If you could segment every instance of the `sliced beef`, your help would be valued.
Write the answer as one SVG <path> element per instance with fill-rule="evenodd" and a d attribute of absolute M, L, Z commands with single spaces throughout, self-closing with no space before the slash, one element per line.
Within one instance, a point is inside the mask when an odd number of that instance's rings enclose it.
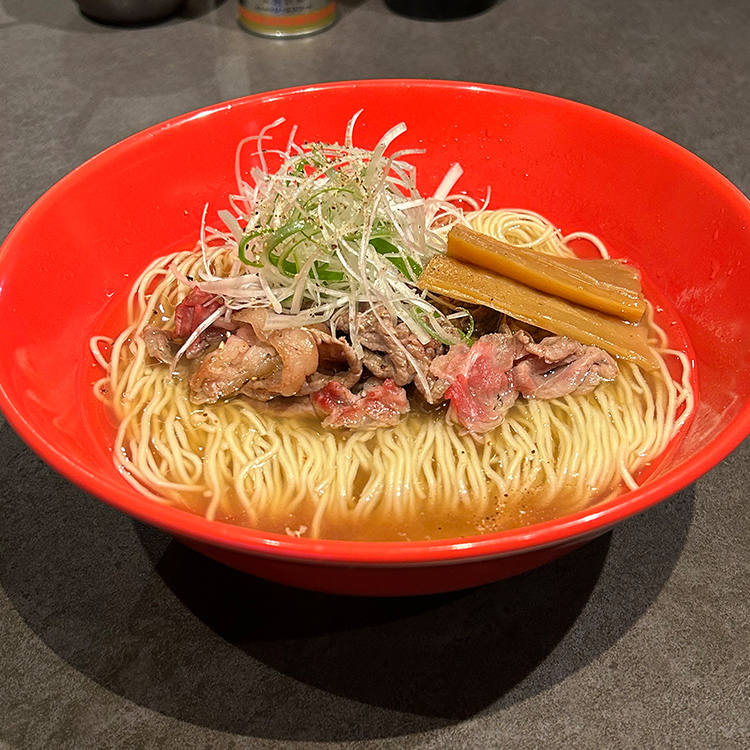
<path fill-rule="evenodd" d="M 150 356 L 165 364 L 171 364 L 176 351 L 172 346 L 172 336 L 170 332 L 151 326 L 146 326 L 143 330 L 141 334 L 145 344 L 147 352 Z"/>
<path fill-rule="evenodd" d="M 175 308 L 175 328 L 174 335 L 176 339 L 184 341 L 214 312 L 223 304 L 222 299 L 213 294 L 203 292 L 195 286 L 189 293 Z"/>
<path fill-rule="evenodd" d="M 443 352 L 443 345 L 431 338 L 427 344 L 422 344 L 414 333 L 402 322 L 394 322 L 384 307 L 379 306 L 375 312 L 372 308 L 356 314 L 356 325 L 360 342 L 364 350 L 363 363 L 372 375 L 380 379 L 392 379 L 399 387 L 414 382 L 421 393 L 431 404 L 440 401 L 441 394 L 436 397 L 433 391 L 435 380 L 429 373 L 430 363 Z M 343 315 L 336 324 L 339 330 L 349 330 L 349 315 Z M 417 372 L 409 357 L 415 361 L 425 375 L 425 381 L 417 376 Z"/>
<path fill-rule="evenodd" d="M 234 334 L 238 336 L 251 345 L 255 345 L 263 342 L 263 340 L 257 336 L 253 327 L 249 324 L 239 323 L 233 321 L 235 325 Z"/>
<path fill-rule="evenodd" d="M 614 359 L 606 352 L 596 347 L 584 345 L 567 337 L 552 336 L 535 343 L 525 331 L 519 331 L 516 336 L 530 356 L 525 357 L 516 363 L 511 374 L 513 385 L 524 396 L 545 399 L 557 398 L 567 395 L 583 395 L 592 391 L 600 382 L 614 379 L 618 373 L 618 368 Z"/>
<path fill-rule="evenodd" d="M 362 365 L 352 348 L 345 339 L 333 337 L 324 327 L 306 327 L 265 331 L 266 311 L 261 309 L 239 311 L 233 315 L 233 321 L 242 325 L 236 334 L 244 336 L 250 341 L 254 340 L 266 342 L 276 348 L 283 361 L 282 381 L 250 383 L 243 391 L 252 397 L 265 390 L 272 395 L 308 395 L 322 388 L 329 382 L 335 380 L 348 388 L 358 382 L 362 374 Z"/>
<path fill-rule="evenodd" d="M 189 377 L 189 389 L 191 401 L 198 404 L 211 403 L 234 394 L 249 382 L 269 378 L 281 369 L 281 361 L 274 347 L 261 344 L 251 346 L 239 336 L 230 335 L 223 346 L 208 354 L 200 361 L 197 370 Z"/>
<path fill-rule="evenodd" d="M 398 424 L 402 415 L 409 411 L 409 402 L 404 388 L 397 386 L 393 379 L 380 380 L 372 378 L 367 381 L 359 394 L 355 394 L 337 381 L 332 381 L 312 396 L 313 402 L 318 410 L 327 415 L 322 424 L 330 428 L 363 429 Z"/>
<path fill-rule="evenodd" d="M 522 345 L 509 330 L 499 333 L 485 335 L 470 347 L 464 344 L 452 346 L 447 354 L 437 357 L 432 364 L 430 370 L 432 375 L 445 385 L 444 397 L 450 400 L 447 418 L 473 435 L 481 436 L 499 425 L 519 394 L 508 377 L 516 358 L 524 351 Z"/>
<path fill-rule="evenodd" d="M 318 353 L 318 366 L 316 372 L 309 376 L 300 393 L 305 394 L 313 393 L 323 388 L 328 382 L 335 381 L 349 388 L 360 380 L 363 370 L 362 363 L 357 356 L 354 350 L 344 338 L 340 337 L 336 338 L 323 328 L 308 328 L 316 344 Z"/>
<path fill-rule="evenodd" d="M 226 338 L 227 332 L 224 330 L 211 327 L 201 333 L 187 348 L 184 353 L 185 357 L 189 360 L 196 359 Z"/>
<path fill-rule="evenodd" d="M 482 336 L 470 349 L 467 345 L 452 346 L 447 354 L 437 357 L 429 370 L 445 386 L 444 397 L 450 400 L 447 418 L 474 436 L 480 436 L 498 426 L 519 395 L 544 399 L 588 393 L 602 381 L 614 379 L 619 372 L 614 359 L 601 349 L 584 345 L 567 337 L 551 336 L 537 342 L 525 331 L 512 332 L 505 327 L 500 333 Z"/>
<path fill-rule="evenodd" d="M 390 358 L 385 354 L 364 349 L 362 363 L 367 370 L 375 377 L 379 379 L 384 380 L 389 378 L 393 379 L 396 374 L 396 369 Z"/>
<path fill-rule="evenodd" d="M 347 387 L 355 384 L 361 377 L 362 365 L 345 339 L 337 339 L 325 330 L 314 328 L 295 328 L 268 330 L 266 326 L 267 311 L 263 309 L 247 309 L 235 313 L 232 318 L 233 331 L 222 348 L 204 356 L 191 380 L 191 393 L 197 404 L 222 398 L 239 391 L 253 400 L 266 401 L 277 396 L 291 397 L 308 395 L 322 388 L 330 381 L 336 381 Z M 226 330 L 216 330 L 216 336 L 223 337 L 227 335 Z M 209 330 L 205 340 L 210 343 L 212 338 Z"/>
<path fill-rule="evenodd" d="M 526 353 L 536 356 L 551 364 L 561 362 L 572 356 L 581 356 L 587 347 L 576 340 L 563 336 L 551 336 L 544 338 L 537 343 L 527 331 L 522 329 L 515 332 L 515 336 L 523 347 Z"/>
<path fill-rule="evenodd" d="M 446 418 L 477 438 L 498 426 L 519 395 L 546 399 L 591 392 L 600 381 L 613 379 L 619 373 L 615 361 L 604 351 L 561 336 L 550 336 L 536 342 L 528 332 L 502 328 L 499 332 L 484 335 L 470 347 L 464 344 L 453 346 L 444 355 L 442 346 L 433 340 L 423 345 L 405 324 L 390 319 L 383 307 L 358 313 L 356 323 L 364 354 L 361 362 L 346 338 L 334 336 L 322 326 L 268 330 L 266 309 L 246 309 L 235 313 L 219 327 L 210 327 L 191 346 L 187 356 L 198 356 L 189 380 L 190 398 L 196 403 L 213 402 L 239 392 L 257 401 L 267 401 L 276 397 L 305 397 L 312 394 L 315 408 L 326 415 L 324 422 L 328 427 L 354 429 L 396 424 L 410 406 L 403 386 L 413 382 L 429 403 L 450 402 Z M 148 326 L 142 333 L 149 354 L 162 362 L 171 362 L 180 335 L 204 321 L 221 303 L 194 289 L 180 305 L 182 312 L 174 334 Z M 356 395 L 349 389 L 360 381 L 365 367 L 373 376 Z M 339 330 L 349 329 L 346 316 L 337 323 Z M 219 341 L 220 347 L 205 353 Z M 415 362 L 424 377 L 418 377 Z M 310 408 L 306 401 L 301 411 Z"/>
<path fill-rule="evenodd" d="M 252 382 L 242 391 L 250 395 L 254 394 L 292 396 L 299 394 L 306 382 L 307 377 L 315 372 L 318 366 L 318 352 L 314 336 L 305 328 L 291 328 L 267 331 L 265 324 L 267 311 L 263 309 L 246 309 L 233 314 L 233 321 L 248 324 L 259 341 L 274 348 L 282 361 L 282 367 L 269 377 Z"/>
<path fill-rule="evenodd" d="M 318 353 L 315 341 L 311 334 L 307 331 L 293 328 L 270 332 L 268 336 L 268 342 L 277 350 L 283 361 L 281 379 L 277 386 L 279 394 L 283 396 L 290 396 L 297 395 L 305 385 L 307 377 L 317 371 L 318 361 Z"/>
<path fill-rule="evenodd" d="M 412 332 L 402 323 L 394 324 L 384 309 L 380 311 L 381 319 L 377 318 L 371 309 L 363 313 L 358 314 L 357 323 L 359 338 L 362 347 L 370 353 L 380 353 L 381 366 L 377 369 L 388 378 L 393 379 L 396 384 L 402 386 L 412 382 L 416 373 L 404 349 L 411 355 L 413 345 L 407 345 L 407 341 L 411 344 Z M 400 325 L 402 330 L 397 330 Z"/>

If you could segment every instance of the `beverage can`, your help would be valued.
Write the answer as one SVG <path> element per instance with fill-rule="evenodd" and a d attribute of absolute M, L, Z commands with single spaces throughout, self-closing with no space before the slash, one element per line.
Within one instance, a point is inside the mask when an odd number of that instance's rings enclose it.
<path fill-rule="evenodd" d="M 243 28 L 255 34 L 274 37 L 288 37 L 305 35 L 321 31 L 333 24 L 337 17 L 336 1 L 326 0 L 239 0 L 239 21 Z"/>

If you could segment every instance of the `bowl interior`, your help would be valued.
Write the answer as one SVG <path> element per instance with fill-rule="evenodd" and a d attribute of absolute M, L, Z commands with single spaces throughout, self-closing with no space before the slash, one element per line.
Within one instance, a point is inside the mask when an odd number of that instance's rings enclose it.
<path fill-rule="evenodd" d="M 112 467 L 106 423 L 94 416 L 93 400 L 86 388 L 98 375 L 87 345 L 113 297 L 121 295 L 151 258 L 195 243 L 205 203 L 210 205 L 209 217 L 228 205 L 227 196 L 235 190 L 234 162 L 237 143 L 280 117 L 298 126 L 298 139 L 341 141 L 350 116 L 362 108 L 354 137 L 359 146 L 373 147 L 384 132 L 402 119 L 409 127 L 397 146 L 424 148 L 427 152 L 410 158 L 418 169 L 420 190 L 428 194 L 456 160 L 465 168 L 458 187 L 481 199 L 491 185 L 491 207 L 508 206 L 534 209 L 568 231 L 585 230 L 601 235 L 614 254 L 636 261 L 676 309 L 694 348 L 699 392 L 698 409 L 687 436 L 655 481 L 604 506 L 536 528 L 507 532 L 476 542 L 484 551 L 505 552 L 585 533 L 650 505 L 687 484 L 729 452 L 749 430 L 750 310 L 743 295 L 749 287 L 750 205 L 741 193 L 696 157 L 655 134 L 612 115 L 552 97 L 496 87 L 425 81 L 375 81 L 324 85 L 254 96 L 187 115 L 145 131 L 100 154 L 56 185 L 31 208 L 4 243 L 0 259 L 0 404 L 17 430 L 41 456 L 81 486 L 134 515 L 181 535 L 232 546 L 283 550 L 291 554 L 367 556 L 367 543 L 353 544 L 282 540 L 155 506 L 132 489 Z M 470 554 L 454 543 L 380 544 L 379 559 L 407 555 L 419 560 L 429 553 Z"/>

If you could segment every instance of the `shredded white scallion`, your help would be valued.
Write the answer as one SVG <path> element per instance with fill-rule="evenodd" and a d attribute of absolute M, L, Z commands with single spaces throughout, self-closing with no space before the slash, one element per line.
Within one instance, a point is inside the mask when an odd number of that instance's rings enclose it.
<path fill-rule="evenodd" d="M 463 334 L 455 314 L 449 318 L 423 296 L 414 282 L 432 255 L 446 251 L 446 227 L 464 219 L 462 211 L 450 202 L 449 194 L 464 170 L 453 163 L 434 194 L 425 198 L 417 191 L 415 167 L 402 159 L 421 150 L 408 148 L 385 155 L 392 143 L 407 130 L 403 122 L 387 130 L 372 151 L 354 146 L 354 131 L 360 111 L 347 124 L 344 143 L 298 143 L 296 126 L 283 137 L 275 133 L 284 122 L 282 117 L 240 143 L 235 163 L 238 194 L 230 197 L 231 211 L 218 212 L 229 232 L 206 227 L 206 210 L 202 216 L 200 248 L 203 255 L 203 269 L 195 284 L 203 291 L 223 297 L 223 311 L 255 307 L 271 308 L 266 323 L 274 329 L 324 323 L 334 331 L 341 311 L 348 311 L 349 338 L 361 355 L 355 313 L 373 310 L 379 319 L 385 312 L 406 325 L 424 345 L 432 337 L 444 343 L 457 343 Z M 251 164 L 244 167 L 240 152 L 248 142 L 256 145 Z M 424 381 L 425 376 L 415 359 L 416 379 Z M 234 259 L 228 269 L 226 257 Z"/>

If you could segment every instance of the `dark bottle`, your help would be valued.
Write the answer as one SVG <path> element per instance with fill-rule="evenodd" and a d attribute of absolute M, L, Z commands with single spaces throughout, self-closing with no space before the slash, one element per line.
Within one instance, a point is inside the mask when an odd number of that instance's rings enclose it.
<path fill-rule="evenodd" d="M 487 10 L 494 4 L 495 0 L 385 0 L 387 6 L 399 14 L 418 19 L 439 20 L 453 19 L 475 15 Z"/>

